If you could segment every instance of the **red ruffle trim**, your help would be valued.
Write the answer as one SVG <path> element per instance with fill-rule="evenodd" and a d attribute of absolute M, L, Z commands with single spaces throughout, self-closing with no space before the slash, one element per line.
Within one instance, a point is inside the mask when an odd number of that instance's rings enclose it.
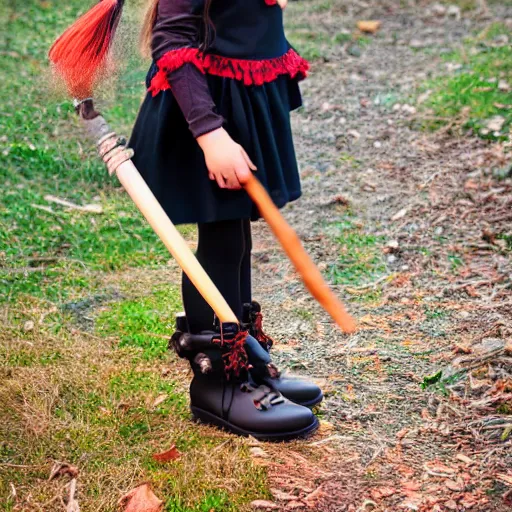
<path fill-rule="evenodd" d="M 171 88 L 167 79 L 167 74 L 176 70 L 185 64 L 190 63 L 194 65 L 204 74 L 209 74 L 242 81 L 246 85 L 261 85 L 275 80 L 278 76 L 286 74 L 294 78 L 302 79 L 307 76 L 310 64 L 292 49 L 282 56 L 277 58 L 262 60 L 251 60 L 235 59 L 208 54 L 204 54 L 194 48 L 183 48 L 165 53 L 157 62 L 158 71 L 153 78 L 148 90 L 154 97 L 160 92 Z"/>

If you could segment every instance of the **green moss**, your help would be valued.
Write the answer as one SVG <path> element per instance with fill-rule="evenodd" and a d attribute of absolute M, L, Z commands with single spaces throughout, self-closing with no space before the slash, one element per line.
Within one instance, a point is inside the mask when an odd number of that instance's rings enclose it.
<path fill-rule="evenodd" d="M 158 290 L 151 294 L 136 300 L 128 300 L 113 304 L 99 315 L 96 322 L 97 332 L 105 336 L 114 336 L 120 340 L 120 346 L 133 346 L 140 347 L 148 357 L 161 356 L 167 352 L 168 339 L 173 332 L 175 315 L 181 308 L 180 292 L 176 287 L 170 286 Z"/>
<path fill-rule="evenodd" d="M 423 125 L 430 129 L 437 129 L 447 125 L 460 126 L 465 130 L 472 130 L 482 138 L 497 140 L 506 140 L 510 138 L 510 130 L 512 126 L 512 110 L 511 93 L 507 86 L 512 87 L 512 48 L 509 44 L 499 45 L 494 42 L 495 38 L 509 32 L 505 25 L 494 23 L 478 37 L 466 41 L 463 49 L 444 56 L 445 61 L 459 65 L 452 74 L 434 79 L 425 84 L 421 91 L 429 90 L 430 94 L 422 106 L 433 114 Z M 492 130 L 488 128 L 489 121 L 496 116 L 503 118 L 502 129 Z"/>
<path fill-rule="evenodd" d="M 349 216 L 347 218 L 335 224 L 340 233 L 336 238 L 336 241 L 339 245 L 339 251 L 337 261 L 330 267 L 329 272 L 331 280 L 334 284 L 340 284 L 356 286 L 368 283 L 383 275 L 386 271 L 386 266 L 382 256 L 382 245 L 384 241 L 383 237 L 371 234 L 366 232 L 355 224 Z"/>

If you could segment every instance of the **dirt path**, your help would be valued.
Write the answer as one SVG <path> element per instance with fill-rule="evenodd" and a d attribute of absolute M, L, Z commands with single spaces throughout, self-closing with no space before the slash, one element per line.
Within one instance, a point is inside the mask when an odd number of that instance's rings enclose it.
<path fill-rule="evenodd" d="M 434 135 L 412 129 L 416 115 L 411 107 L 399 108 L 423 80 L 446 69 L 439 56 L 488 21 L 432 16 L 426 7 L 413 11 L 389 5 L 381 11 L 351 12 L 355 19 L 370 16 L 384 20 L 382 33 L 356 58 L 334 49 L 331 62 L 317 66 L 303 88 L 306 109 L 293 117 L 298 153 L 302 166 L 304 197 L 285 211 L 316 260 L 334 264 L 344 246 L 354 250 L 338 227 L 348 218 L 365 234 L 377 237 L 382 269 L 368 284 L 338 287 L 361 324 L 360 332 L 350 338 L 335 331 L 304 291 L 263 225 L 258 225 L 256 237 L 256 291 L 267 311 L 266 327 L 280 342 L 274 356 L 281 363 L 320 378 L 329 393 L 320 413 L 325 419 L 323 440 L 281 451 L 268 446 L 279 462 L 269 464 L 276 501 L 286 510 L 308 506 L 317 511 L 368 510 L 510 510 L 509 473 L 512 462 L 512 441 L 500 441 L 508 408 L 497 409 L 491 405 L 509 401 L 512 389 L 502 388 L 511 368 L 510 349 L 503 349 L 512 334 L 511 258 L 503 246 L 496 243 L 493 234 L 509 209 L 512 180 L 494 181 L 488 171 L 506 160 L 501 148 L 472 138 L 454 139 L 442 133 Z M 468 379 L 452 379 L 444 393 L 420 389 L 423 378 L 449 366 L 455 357 L 475 358 L 497 349 L 498 358 Z M 335 30 L 336 20 L 317 13 L 319 26 L 326 31 Z M 346 16 L 342 26 L 353 26 Z"/>

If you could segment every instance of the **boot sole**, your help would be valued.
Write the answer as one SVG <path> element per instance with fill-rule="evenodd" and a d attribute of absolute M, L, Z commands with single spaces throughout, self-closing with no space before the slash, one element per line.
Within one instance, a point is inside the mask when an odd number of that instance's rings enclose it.
<path fill-rule="evenodd" d="M 322 402 L 324 397 L 322 392 L 320 392 L 320 394 L 314 399 L 307 402 L 294 402 L 300 405 L 309 408 L 313 408 Z M 292 401 L 294 400 L 289 399 Z"/>
<path fill-rule="evenodd" d="M 209 412 L 191 405 L 191 410 L 194 417 L 198 420 L 204 423 L 214 425 L 223 429 L 241 436 L 247 437 L 250 436 L 262 441 L 285 441 L 294 439 L 307 437 L 313 433 L 318 429 L 319 425 L 318 419 L 315 417 L 313 423 L 305 428 L 297 431 L 276 433 L 261 433 L 248 431 L 236 426 L 225 420 Z"/>

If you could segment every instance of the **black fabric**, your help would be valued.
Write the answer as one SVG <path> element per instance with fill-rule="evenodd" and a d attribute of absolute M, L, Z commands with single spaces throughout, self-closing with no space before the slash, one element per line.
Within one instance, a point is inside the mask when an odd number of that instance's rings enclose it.
<path fill-rule="evenodd" d="M 209 91 L 208 83 L 206 77 L 192 64 L 186 64 L 173 72 L 168 74 L 168 80 L 175 98 L 187 122 L 193 137 L 196 138 L 221 127 L 224 122 L 224 118 L 216 113 L 215 105 Z"/>
<path fill-rule="evenodd" d="M 198 244 L 196 256 L 198 260 L 219 290 L 240 321 L 242 318 L 242 306 L 244 299 L 251 290 L 250 275 L 252 241 L 250 221 L 246 220 L 233 220 L 211 223 L 198 223 Z M 187 276 L 183 273 L 182 280 L 182 292 L 184 307 L 190 331 L 196 333 L 211 329 L 214 324 L 214 314 L 212 309 L 202 297 Z"/>
<path fill-rule="evenodd" d="M 277 5 L 268 6 L 264 0 L 212 0 L 210 15 L 215 31 L 215 36 L 209 48 L 210 53 L 233 58 L 262 60 L 281 56 L 287 52 L 290 47 L 285 37 L 283 26 L 283 16 L 281 8 Z M 153 32 L 152 45 L 153 59 L 158 60 L 165 52 L 178 47 L 196 47 L 200 46 L 204 29 L 202 17 L 204 6 L 204 0 L 160 0 L 156 22 Z"/>
<path fill-rule="evenodd" d="M 240 296 L 242 305 L 250 303 L 252 300 L 252 263 L 251 259 L 252 255 L 252 240 L 251 223 L 247 220 L 242 220 L 242 226 L 244 234 L 245 248 L 244 254 L 242 260 L 240 272 Z"/>
<path fill-rule="evenodd" d="M 259 218 L 259 213 L 244 190 L 236 191 L 219 188 L 217 184 L 209 179 L 203 153 L 189 129 L 188 124 L 172 92 L 168 89 L 153 97 L 148 93 L 141 107 L 129 145 L 136 151 L 132 160 L 174 224 L 215 222 L 221 220 Z M 217 113 L 225 119 L 224 126 L 233 139 L 242 145 L 258 168 L 256 175 L 279 208 L 301 196 L 299 175 L 292 138 L 289 112 L 302 104 L 298 83 L 286 75 L 282 75 L 272 82 L 259 86 L 247 86 L 236 80 L 208 75 L 207 79 L 210 92 L 217 109 Z M 157 68 L 153 66 L 148 76 L 148 84 Z"/>
<path fill-rule="evenodd" d="M 204 0 L 159 0 L 156 22 L 153 28 L 152 39 L 151 43 L 153 59 L 156 61 L 169 50 L 184 47 L 199 47 L 201 43 L 202 25 L 202 17 L 204 6 Z"/>

